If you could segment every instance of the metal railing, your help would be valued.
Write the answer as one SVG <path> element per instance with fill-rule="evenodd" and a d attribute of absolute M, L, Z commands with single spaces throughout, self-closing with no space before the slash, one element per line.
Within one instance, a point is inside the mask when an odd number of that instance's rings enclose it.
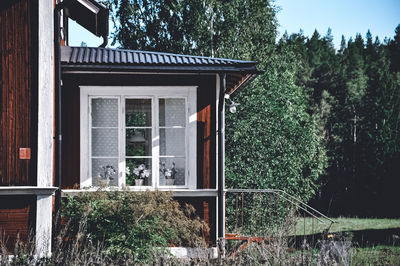
<path fill-rule="evenodd" d="M 225 228 L 226 230 L 225 239 L 232 240 L 247 238 L 252 239 L 255 237 L 261 237 L 272 238 L 283 234 L 292 239 L 291 245 L 298 245 L 300 238 L 308 239 L 314 245 L 314 237 L 319 234 L 326 234 L 329 230 L 334 221 L 319 211 L 293 196 L 282 190 L 276 189 L 225 189 L 225 196 L 226 221 Z"/>

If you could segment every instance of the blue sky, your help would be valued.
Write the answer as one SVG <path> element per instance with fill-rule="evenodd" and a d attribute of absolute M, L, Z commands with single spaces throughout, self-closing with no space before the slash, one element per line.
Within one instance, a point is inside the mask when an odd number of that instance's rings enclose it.
<path fill-rule="evenodd" d="M 386 37 L 392 38 L 396 27 L 400 22 L 400 0 L 296 0 L 276 0 L 275 5 L 280 7 L 277 17 L 279 25 L 278 31 L 280 37 L 286 30 L 289 34 L 298 33 L 302 28 L 305 36 L 311 36 L 316 28 L 321 35 L 325 35 L 329 27 L 332 29 L 335 47 L 339 48 L 341 37 L 343 34 L 347 40 L 359 33 L 364 37 L 369 28 L 373 36 L 378 36 L 381 41 Z M 87 31 L 74 22 L 70 20 L 70 40 L 69 45 L 74 46 L 80 46 L 83 40 L 89 46 L 98 46 L 102 43 L 102 39 L 98 38 Z M 110 20 L 110 32 L 112 29 L 112 23 Z"/>
<path fill-rule="evenodd" d="M 395 28 L 400 22 L 400 0 L 302 0 L 276 0 L 275 4 L 281 8 L 277 15 L 278 22 L 280 25 L 278 29 L 281 36 L 286 30 L 289 34 L 298 32 L 301 28 L 306 36 L 311 36 L 316 28 L 321 35 L 325 35 L 329 27 L 332 29 L 332 34 L 334 37 L 334 43 L 336 48 L 340 47 L 341 36 L 344 35 L 347 40 L 359 33 L 364 37 L 369 28 L 373 36 L 378 36 L 381 41 L 386 37 L 393 38 Z"/>

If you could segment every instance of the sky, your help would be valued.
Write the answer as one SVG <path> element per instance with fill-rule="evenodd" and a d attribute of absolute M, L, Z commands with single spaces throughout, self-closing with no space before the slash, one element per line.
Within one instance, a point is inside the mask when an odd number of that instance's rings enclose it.
<path fill-rule="evenodd" d="M 346 40 L 360 33 L 364 39 L 369 28 L 373 37 L 378 36 L 381 41 L 386 37 L 393 38 L 395 29 L 400 23 L 400 0 L 276 0 L 274 4 L 282 9 L 277 13 L 279 37 L 286 31 L 290 34 L 297 33 L 302 29 L 305 36 L 311 37 L 316 28 L 322 36 L 326 35 L 328 28 L 331 28 L 334 39 L 335 48 L 340 48 L 341 36 L 344 35 Z"/>
<path fill-rule="evenodd" d="M 400 0 L 275 0 L 275 4 L 280 10 L 277 14 L 279 37 L 286 31 L 290 34 L 297 33 L 302 29 L 305 36 L 311 37 L 315 29 L 323 36 L 327 33 L 328 28 L 331 28 L 335 46 L 338 50 L 340 44 L 342 34 L 347 40 L 359 33 L 364 37 L 369 29 L 374 37 L 377 35 L 382 42 L 385 37 L 393 38 L 395 29 L 400 23 Z M 74 22 L 70 20 L 70 46 L 80 46 L 83 41 L 89 46 L 99 46 L 102 42 L 102 38 L 98 38 Z M 112 23 L 110 20 L 110 33 L 112 30 Z M 109 48 L 112 41 L 109 41 Z"/>

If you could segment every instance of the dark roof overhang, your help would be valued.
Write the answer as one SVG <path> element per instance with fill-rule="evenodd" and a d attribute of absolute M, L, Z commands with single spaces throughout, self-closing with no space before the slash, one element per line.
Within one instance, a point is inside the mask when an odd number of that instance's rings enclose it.
<path fill-rule="evenodd" d="M 73 71 L 110 73 L 133 72 L 175 73 L 183 73 L 226 74 L 227 93 L 231 94 L 238 89 L 243 87 L 262 72 L 258 71 L 256 67 L 257 62 L 249 61 L 237 60 L 184 55 L 165 53 L 129 50 L 98 48 L 80 47 L 62 47 L 61 57 L 62 69 L 63 73 Z"/>
<path fill-rule="evenodd" d="M 64 0 L 62 3 L 64 7 L 65 15 L 75 21 L 79 24 L 98 37 L 102 37 L 106 41 L 108 37 L 109 31 L 109 10 L 103 5 L 94 0 Z"/>

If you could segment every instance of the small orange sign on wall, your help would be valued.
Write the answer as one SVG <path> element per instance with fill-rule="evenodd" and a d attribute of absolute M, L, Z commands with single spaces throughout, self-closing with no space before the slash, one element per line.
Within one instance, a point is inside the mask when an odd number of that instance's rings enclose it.
<path fill-rule="evenodd" d="M 24 159 L 26 160 L 31 159 L 31 149 L 29 148 L 20 148 L 19 151 L 19 159 Z"/>

